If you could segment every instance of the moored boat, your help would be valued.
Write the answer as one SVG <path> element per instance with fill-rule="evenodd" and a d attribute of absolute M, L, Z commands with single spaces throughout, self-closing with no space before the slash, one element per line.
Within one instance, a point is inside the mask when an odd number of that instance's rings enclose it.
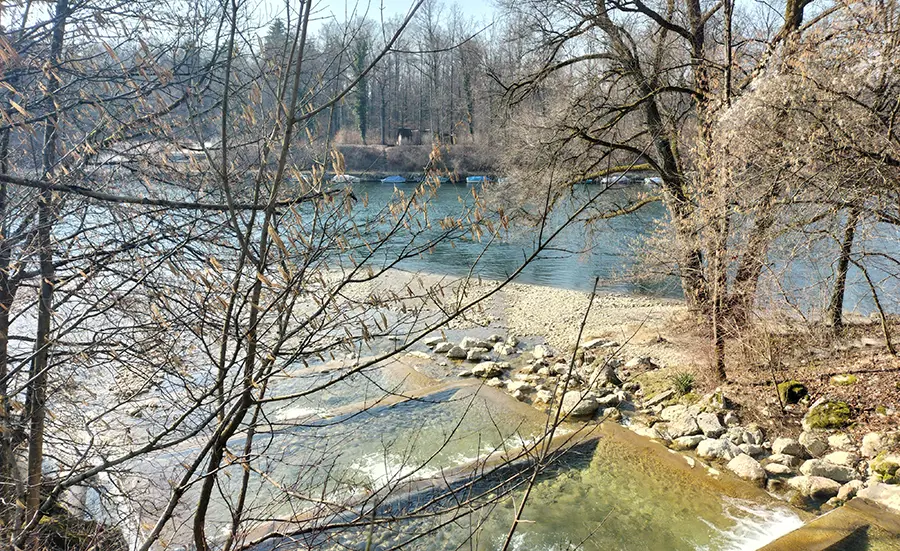
<path fill-rule="evenodd" d="M 338 174 L 333 177 L 332 180 L 333 183 L 344 184 L 352 184 L 360 182 L 360 178 L 347 174 Z"/>
<path fill-rule="evenodd" d="M 392 175 L 394 176 L 389 176 L 381 180 L 382 183 L 389 184 L 400 184 L 408 182 L 405 177 L 398 175 Z"/>
<path fill-rule="evenodd" d="M 474 175 L 466 178 L 467 185 L 468 184 L 488 183 L 492 181 L 488 176 L 480 175 Z"/>

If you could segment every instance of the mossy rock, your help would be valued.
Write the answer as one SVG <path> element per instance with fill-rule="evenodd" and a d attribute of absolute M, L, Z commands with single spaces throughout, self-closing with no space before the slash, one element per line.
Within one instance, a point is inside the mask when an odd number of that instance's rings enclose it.
<path fill-rule="evenodd" d="M 851 417 L 851 411 L 849 406 L 846 402 L 838 401 L 829 401 L 815 406 L 810 409 L 804 418 L 803 422 L 804 428 L 833 429 L 842 428 L 849 424 Z"/>
<path fill-rule="evenodd" d="M 852 374 L 839 374 L 831 377 L 830 381 L 833 385 L 842 386 L 848 386 L 856 384 L 858 382 L 858 378 Z"/>
<path fill-rule="evenodd" d="M 808 395 L 808 391 L 804 384 L 795 380 L 790 380 L 778 384 L 777 387 L 778 393 L 783 404 L 794 404 L 800 401 L 804 397 Z"/>
<path fill-rule="evenodd" d="M 884 482 L 890 484 L 896 484 L 900 483 L 900 464 L 898 464 L 899 458 L 895 455 L 889 455 L 885 452 L 881 452 L 870 462 L 870 467 L 875 474 Z"/>
<path fill-rule="evenodd" d="M 876 406 L 875 410 L 876 414 L 881 415 L 886 415 L 887 413 L 887 408 L 882 405 L 878 405 L 880 406 Z"/>

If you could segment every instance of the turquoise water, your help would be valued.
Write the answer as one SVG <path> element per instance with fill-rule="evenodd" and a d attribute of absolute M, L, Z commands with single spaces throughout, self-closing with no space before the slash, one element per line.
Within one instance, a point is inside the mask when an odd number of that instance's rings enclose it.
<path fill-rule="evenodd" d="M 586 225 L 580 220 L 565 228 L 536 260 L 525 267 L 517 278 L 517 282 L 590 291 L 595 277 L 600 277 L 602 290 L 673 298 L 682 297 L 678 278 L 671 274 L 648 273 L 638 260 L 640 242 L 665 224 L 667 213 L 662 203 L 652 203 L 631 214 Z M 786 235 L 773 243 L 760 288 L 776 303 L 812 313 L 827 303 L 837 243 L 826 237 L 798 238 Z M 427 252 L 402 261 L 398 266 L 408 270 L 462 276 L 469 273 L 489 279 L 503 279 L 520 267 L 537 246 L 535 226 L 515 222 L 488 246 L 487 240 L 457 239 L 441 243 Z M 900 228 L 879 226 L 862 232 L 854 250 L 868 254 L 865 261 L 883 303 L 889 311 L 900 311 L 900 281 L 889 274 L 896 271 L 890 260 L 877 253 L 895 255 L 900 238 Z M 429 218 L 433 221 L 445 216 L 458 216 L 462 205 L 472 205 L 473 186 L 444 184 L 428 202 Z M 416 188 L 415 184 L 393 186 L 377 183 L 360 183 L 353 186 L 355 195 L 368 200 L 367 207 L 357 206 L 356 216 L 362 220 L 389 202 L 398 191 L 410 196 Z M 851 265 L 845 299 L 845 309 L 867 315 L 875 309 L 871 292 L 860 270 Z M 598 188 L 594 186 L 580 186 L 556 204 L 543 235 L 551 233 Z M 592 212 L 602 212 L 620 208 L 648 191 L 641 186 L 607 190 L 596 203 Z M 408 250 L 406 238 L 391 240 L 378 257 L 383 261 Z M 423 232 L 422 238 L 438 235 L 435 230 Z"/>

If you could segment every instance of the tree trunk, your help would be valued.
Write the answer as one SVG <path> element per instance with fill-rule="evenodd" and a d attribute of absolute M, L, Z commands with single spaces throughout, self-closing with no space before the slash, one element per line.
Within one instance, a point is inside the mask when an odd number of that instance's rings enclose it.
<path fill-rule="evenodd" d="M 30 384 L 26 409 L 29 420 L 29 442 L 27 466 L 26 522 L 40 514 L 45 413 L 45 409 L 51 341 L 50 337 L 54 283 L 53 249 L 51 232 L 55 217 L 53 211 L 53 192 L 46 186 L 39 195 L 37 239 L 39 248 L 40 279 L 40 291 L 35 349 L 30 371 Z M 54 105 L 52 95 L 61 85 L 58 66 L 61 56 L 68 6 L 68 0 L 57 0 L 48 62 L 46 95 L 50 96 L 49 105 Z M 43 177 L 45 181 L 49 180 L 57 158 L 58 131 L 59 120 L 58 111 L 53 107 L 45 123 L 42 161 Z M 38 542 L 36 533 L 31 545 L 37 548 Z"/>
<path fill-rule="evenodd" d="M 862 211 L 857 207 L 852 207 L 849 212 L 846 219 L 843 238 L 840 245 L 835 281 L 828 307 L 828 320 L 835 335 L 840 334 L 843 328 L 843 322 L 842 315 L 847 276 L 856 228 Z"/>

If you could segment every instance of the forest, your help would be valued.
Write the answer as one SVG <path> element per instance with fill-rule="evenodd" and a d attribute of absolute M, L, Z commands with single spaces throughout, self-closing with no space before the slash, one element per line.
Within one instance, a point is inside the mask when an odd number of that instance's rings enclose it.
<path fill-rule="evenodd" d="M 731 548 L 716 538 L 743 522 L 769 522 L 724 514 L 722 495 L 742 497 L 791 522 L 827 503 L 833 508 L 874 487 L 897 510 L 900 386 L 896 338 L 900 300 L 900 7 L 895 0 L 497 0 L 491 21 L 439 0 L 412 0 L 401 14 L 374 3 L 138 0 L 24 0 L 2 4 L 0 29 L 0 547 L 19 550 L 470 549 L 668 548 L 671 510 L 692 510 L 683 548 Z M 670 506 L 657 494 L 633 499 L 636 509 L 605 526 L 607 506 L 553 505 L 574 477 L 587 486 L 605 460 L 650 486 L 661 486 L 609 441 L 654 459 L 671 480 L 690 480 L 649 448 L 603 423 L 618 419 L 639 435 L 720 464 L 755 489 L 703 481 L 703 500 Z M 373 170 L 410 177 L 399 185 L 340 178 Z M 852 466 L 824 453 L 851 449 L 830 438 L 843 430 L 852 441 Z M 758 487 L 803 496 L 774 506 Z M 604 492 L 630 503 L 629 494 L 604 477 Z M 546 526 L 529 516 L 537 499 L 549 512 Z M 843 415 L 816 428 L 816 407 Z M 584 515 L 585 533 L 570 527 L 569 511 Z M 879 434 L 875 453 L 866 455 L 864 433 Z M 768 468 L 784 455 L 799 463 Z M 629 540 L 644 520 L 654 527 Z M 792 450 L 775 435 L 799 439 Z"/>

